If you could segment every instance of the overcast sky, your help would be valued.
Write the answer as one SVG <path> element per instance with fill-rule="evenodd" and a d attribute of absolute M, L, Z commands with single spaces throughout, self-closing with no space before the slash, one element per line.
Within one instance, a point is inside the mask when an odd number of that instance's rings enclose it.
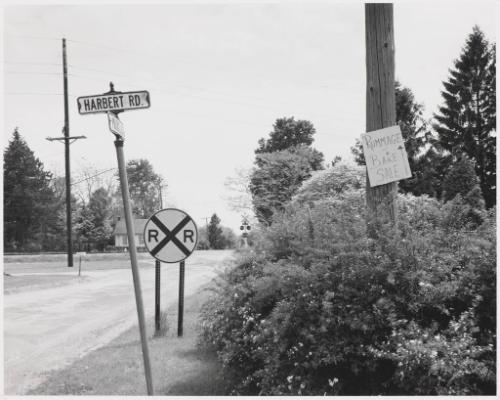
<path fill-rule="evenodd" d="M 73 6 L 35 5 L 7 5 L 3 7 L 4 55 L 3 89 L 4 149 L 15 126 L 47 168 L 59 175 L 64 175 L 64 155 L 62 143 L 45 141 L 46 136 L 60 137 L 64 121 L 61 38 L 66 37 L 69 69 L 70 134 L 88 136 L 70 146 L 73 182 L 88 165 L 100 170 L 116 167 L 115 149 L 105 114 L 78 115 L 76 97 L 107 92 L 111 80 L 120 91 L 147 90 L 151 93 L 151 108 L 119 114 L 126 130 L 125 153 L 126 159 L 147 158 L 168 183 L 166 202 L 188 212 L 199 224 L 216 211 L 224 224 L 237 230 L 242 216 L 228 210 L 223 182 L 239 167 L 251 167 L 258 138 L 267 137 L 276 118 L 292 116 L 312 121 L 317 131 L 314 146 L 324 153 L 327 163 L 337 155 L 352 163 L 350 148 L 365 128 L 365 72 L 364 5 L 359 2 L 325 2 L 313 4 L 304 2 L 276 2 L 272 4 L 243 2 L 207 4 L 104 5 L 80 4 Z M 407 2 L 396 2 L 394 9 L 396 53 L 396 75 L 402 84 L 411 88 L 417 100 L 425 106 L 429 118 L 441 102 L 442 83 L 474 25 L 478 24 L 490 41 L 495 42 L 495 21 L 498 16 L 494 2 Z"/>

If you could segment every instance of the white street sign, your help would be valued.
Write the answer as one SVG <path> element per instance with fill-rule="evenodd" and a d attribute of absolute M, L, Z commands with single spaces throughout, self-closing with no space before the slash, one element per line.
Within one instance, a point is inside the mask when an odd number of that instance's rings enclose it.
<path fill-rule="evenodd" d="M 408 161 L 403 139 L 399 125 L 365 133 L 361 135 L 363 150 L 367 168 L 370 185 L 372 187 L 407 178 L 412 176 Z"/>
<path fill-rule="evenodd" d="M 100 113 L 112 111 L 119 111 L 149 108 L 150 106 L 150 96 L 148 91 L 139 91 L 135 92 L 120 92 L 107 94 L 77 97 L 78 109 L 80 114 Z"/>
<path fill-rule="evenodd" d="M 111 132 L 122 137 L 123 138 L 125 133 L 124 132 L 124 126 L 122 122 L 114 113 L 110 112 L 107 112 L 108 116 L 109 128 Z"/>
<path fill-rule="evenodd" d="M 147 222 L 144 229 L 144 239 L 145 247 L 151 255 L 160 261 L 167 263 L 174 263 L 179 262 L 187 258 L 194 250 L 197 243 L 198 237 L 196 224 L 188 214 L 181 210 L 172 208 L 168 208 L 156 212 Z"/>

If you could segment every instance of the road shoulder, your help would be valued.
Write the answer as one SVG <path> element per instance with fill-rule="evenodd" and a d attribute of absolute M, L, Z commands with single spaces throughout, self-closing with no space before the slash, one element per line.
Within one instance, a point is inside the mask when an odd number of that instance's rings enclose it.
<path fill-rule="evenodd" d="M 185 299 L 184 334 L 182 338 L 177 338 L 177 303 L 167 309 L 167 320 L 168 330 L 165 336 L 154 338 L 154 321 L 149 321 L 147 329 L 149 349 L 153 374 L 153 381 L 156 395 L 223 395 L 223 382 L 218 373 L 219 365 L 214 356 L 200 351 L 197 347 L 197 322 L 201 306 L 210 295 L 210 286 L 206 286 Z M 146 395 L 146 389 L 139 332 L 138 327 L 135 326 L 122 334 L 107 345 L 88 354 L 64 369 L 49 373 L 43 383 L 30 391 L 28 395 Z"/>

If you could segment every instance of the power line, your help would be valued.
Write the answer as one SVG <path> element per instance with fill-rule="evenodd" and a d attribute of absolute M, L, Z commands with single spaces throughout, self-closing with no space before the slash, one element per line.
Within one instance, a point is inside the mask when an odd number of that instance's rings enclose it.
<path fill-rule="evenodd" d="M 79 176 L 76 178 L 74 179 L 85 181 L 83 180 L 89 179 L 94 177 L 94 176 L 90 176 L 90 177 L 86 175 L 86 172 L 82 172 L 82 173 L 79 172 Z M 97 176 L 104 173 L 112 170 L 117 168 L 105 168 L 107 169 L 99 170 L 95 170 L 87 173 L 95 172 L 96 174 L 95 176 Z M 82 164 L 77 161 L 78 165 L 80 165 L 81 167 Z M 80 167 L 79 171 L 85 168 L 85 167 L 81 168 Z"/>
<path fill-rule="evenodd" d="M 4 63 L 6 64 L 23 65 L 45 65 L 62 66 L 62 64 L 61 63 L 43 62 L 23 62 L 5 61 L 4 59 Z"/>
<path fill-rule="evenodd" d="M 7 95 L 28 95 L 43 96 L 48 95 L 61 96 L 64 94 L 62 93 L 56 93 L 38 92 L 5 92 L 2 94 Z M 75 98 L 79 96 L 72 95 L 67 95 Z"/>
<path fill-rule="evenodd" d="M 47 72 L 29 71 L 3 71 L 7 74 L 20 74 L 39 75 L 56 75 L 60 76 L 61 74 L 57 72 Z M 72 74 L 68 74 L 69 76 L 73 76 Z"/>
<path fill-rule="evenodd" d="M 86 45 L 89 46 L 98 48 L 102 48 L 108 50 L 113 50 L 115 51 L 128 53 L 152 56 L 154 57 L 153 55 L 148 53 L 136 51 L 117 48 L 112 46 L 104 45 L 100 45 L 88 42 L 70 39 L 65 39 L 69 42 Z"/>
<path fill-rule="evenodd" d="M 127 78 L 138 79 L 147 79 L 149 78 L 121 74 L 117 73 L 114 71 L 105 70 L 92 68 L 78 66 L 71 64 L 67 65 L 72 68 L 75 69 L 80 69 L 95 72 L 106 74 L 110 74 L 114 76 L 118 76 Z"/>
<path fill-rule="evenodd" d="M 177 96 L 181 96 L 194 98 L 210 102 L 216 101 L 217 102 L 243 106 L 270 110 L 279 104 L 273 102 L 273 105 L 265 104 L 255 96 L 243 98 L 240 93 L 232 93 L 219 91 L 215 91 L 197 87 L 189 86 L 175 86 L 182 91 L 186 91 L 205 92 L 203 93 L 194 93 L 172 92 L 171 88 L 168 82 L 150 78 L 143 76 L 133 76 L 100 69 L 91 68 L 78 66 L 73 64 L 68 64 L 73 68 L 84 70 L 93 71 L 102 74 L 109 74 L 113 76 L 119 76 L 141 81 L 153 81 L 157 84 L 162 82 L 170 87 L 163 86 L 167 91 L 157 89 L 162 87 L 157 85 L 156 91 L 161 94 Z M 68 42 L 76 43 L 99 48 L 112 49 L 118 51 L 126 52 L 132 54 L 143 54 L 154 58 L 155 56 L 152 54 L 116 48 L 111 46 L 97 44 L 71 39 L 67 39 Z M 98 81 L 99 78 L 86 75 L 76 74 L 67 74 L 70 76 L 81 79 L 86 79 Z M 13 72 L 9 71 L 6 73 L 21 74 L 31 74 L 54 75 L 59 75 L 59 73 L 25 72 Z M 43 94 L 32 93 L 10 92 L 11 95 L 41 95 Z M 256 101 L 260 104 L 245 102 L 246 99 L 251 99 Z M 58 94 L 51 94 L 47 93 L 47 95 L 60 95 Z M 210 94 L 215 94 L 215 98 Z M 222 99 L 219 97 L 227 97 Z M 238 97 L 243 100 L 239 100 Z"/>
<path fill-rule="evenodd" d="M 86 181 L 103 174 L 107 172 L 109 172 L 113 170 L 115 170 L 118 168 L 111 168 L 106 170 L 105 170 L 98 173 L 94 175 L 81 180 L 76 182 L 74 182 L 70 185 L 75 185 L 80 183 Z"/>
<path fill-rule="evenodd" d="M 29 39 L 46 40 L 55 40 L 59 41 L 61 40 L 60 38 L 46 37 L 42 36 L 26 35 L 15 35 L 8 33 L 6 33 L 5 36 L 7 36 L 25 39 Z"/>

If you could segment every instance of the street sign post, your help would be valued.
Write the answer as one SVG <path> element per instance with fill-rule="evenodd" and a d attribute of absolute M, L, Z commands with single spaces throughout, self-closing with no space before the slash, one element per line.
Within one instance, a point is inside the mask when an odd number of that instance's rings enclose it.
<path fill-rule="evenodd" d="M 135 92 L 112 92 L 99 95 L 77 97 L 78 111 L 82 115 L 95 113 L 120 112 L 128 110 L 142 109 L 150 107 L 150 96 L 148 91 L 139 91 Z"/>
<path fill-rule="evenodd" d="M 361 138 L 365 160 L 367 168 L 370 186 L 373 187 L 408 178 L 412 176 L 408 161 L 408 157 L 404 145 L 403 139 L 399 125 L 395 125 L 390 127 L 361 134 Z"/>
<path fill-rule="evenodd" d="M 156 212 L 147 222 L 144 229 L 144 240 L 145 246 L 149 253 L 161 262 L 170 263 L 176 263 L 185 260 L 195 249 L 198 239 L 197 228 L 195 222 L 188 214 L 181 210 L 173 208 L 168 208 Z"/>
<path fill-rule="evenodd" d="M 145 91 L 139 92 L 118 92 L 114 91 L 113 83 L 110 82 L 110 91 L 101 95 L 78 97 L 77 101 L 80 114 L 107 113 L 111 131 L 115 134 L 115 146 L 117 158 L 120 184 L 124 208 L 124 213 L 127 231 L 128 243 L 134 287 L 144 365 L 147 392 L 150 396 L 154 395 L 154 391 L 153 384 L 147 339 L 146 327 L 139 272 L 137 258 L 137 252 L 135 242 L 134 226 L 132 220 L 132 213 L 124 153 L 123 149 L 124 145 L 123 126 L 115 114 L 127 110 L 149 107 L 149 93 Z"/>

